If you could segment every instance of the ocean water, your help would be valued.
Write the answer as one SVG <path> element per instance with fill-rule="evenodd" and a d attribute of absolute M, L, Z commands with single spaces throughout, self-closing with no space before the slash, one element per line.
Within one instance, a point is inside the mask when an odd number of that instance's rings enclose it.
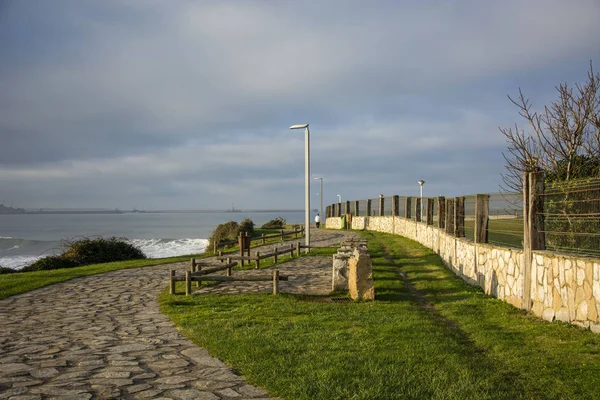
<path fill-rule="evenodd" d="M 233 220 L 239 222 L 246 218 L 252 219 L 257 227 L 276 217 L 284 217 L 289 224 L 304 223 L 304 212 L 259 212 L 253 213 L 237 212 L 235 213 L 135 213 L 113 214 L 42 214 L 0 215 L 0 266 L 18 269 L 30 264 L 40 258 L 48 255 L 59 254 L 63 251 L 67 241 L 85 237 L 117 237 L 126 239 L 138 247 L 150 258 L 157 258 L 200 253 L 204 252 L 208 244 L 208 239 L 214 229 L 218 224 Z"/>

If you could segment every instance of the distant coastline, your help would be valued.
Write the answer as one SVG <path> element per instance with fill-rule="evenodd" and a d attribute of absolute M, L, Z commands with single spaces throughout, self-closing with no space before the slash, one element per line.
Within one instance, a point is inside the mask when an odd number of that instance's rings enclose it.
<path fill-rule="evenodd" d="M 139 210 L 135 209 L 131 210 L 123 210 L 115 209 L 111 210 L 101 209 L 44 209 L 42 208 L 37 210 L 9 207 L 0 204 L 0 215 L 27 215 L 50 214 L 79 214 L 83 215 L 90 214 L 115 214 L 138 213 L 233 213 L 275 213 L 298 212 L 303 212 L 305 209 L 250 209 L 246 210 L 234 209 L 234 211 L 230 210 Z M 318 212 L 317 208 L 310 211 L 313 212 Z"/>

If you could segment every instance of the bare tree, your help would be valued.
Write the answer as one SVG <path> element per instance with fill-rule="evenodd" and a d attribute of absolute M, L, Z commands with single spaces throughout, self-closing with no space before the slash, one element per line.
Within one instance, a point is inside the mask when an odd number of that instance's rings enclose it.
<path fill-rule="evenodd" d="M 565 82 L 557 86 L 558 98 L 539 112 L 534 110 L 532 104 L 520 89 L 516 100 L 509 96 L 509 100 L 518 108 L 519 115 L 525 119 L 529 128 L 528 134 L 515 124 L 514 128 L 500 128 L 508 143 L 507 152 L 503 153 L 506 163 L 506 171 L 503 175 L 504 190 L 521 191 L 523 172 L 532 172 L 544 170 L 553 180 L 567 180 L 590 175 L 590 162 L 595 161 L 594 165 L 598 165 L 598 157 L 600 157 L 600 73 L 594 73 L 591 61 L 586 83 L 570 87 Z"/>

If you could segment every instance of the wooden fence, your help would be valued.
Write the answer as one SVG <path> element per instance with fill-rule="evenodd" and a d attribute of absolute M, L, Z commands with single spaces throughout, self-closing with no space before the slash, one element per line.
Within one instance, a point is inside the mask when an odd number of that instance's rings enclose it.
<path fill-rule="evenodd" d="M 242 247 L 249 249 L 252 241 L 261 241 L 262 244 L 265 244 L 267 239 L 276 238 L 281 238 L 282 243 L 284 241 L 286 236 L 290 236 L 294 235 L 294 238 L 298 238 L 298 235 L 304 234 L 304 227 L 296 225 L 293 230 L 282 230 L 279 232 L 267 235 L 263 233 L 261 236 L 255 237 L 250 237 L 246 231 L 246 236 L 241 232 L 236 240 L 218 241 L 214 242 L 214 252 L 226 246 L 237 245 L 241 248 Z"/>
<path fill-rule="evenodd" d="M 226 264 L 219 266 L 210 268 L 202 269 L 202 264 L 196 263 L 195 259 L 191 259 L 191 271 L 186 271 L 184 276 L 177 276 L 175 270 L 170 270 L 169 276 L 170 280 L 170 294 L 173 295 L 177 294 L 176 289 L 176 282 L 185 282 L 185 293 L 188 297 L 192 291 L 192 282 L 197 282 L 198 287 L 200 282 L 205 281 L 268 281 L 272 280 L 273 284 L 273 294 L 279 294 L 279 281 L 287 281 L 289 276 L 283 276 L 279 274 L 279 270 L 273 270 L 271 275 L 257 276 L 232 276 L 232 268 L 238 264 L 228 259 Z M 211 275 L 209 274 L 223 270 L 227 270 L 227 275 Z"/>

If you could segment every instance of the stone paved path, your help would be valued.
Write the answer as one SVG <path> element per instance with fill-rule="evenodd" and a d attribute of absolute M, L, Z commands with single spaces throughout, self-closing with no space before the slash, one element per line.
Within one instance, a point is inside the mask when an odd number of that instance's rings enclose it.
<path fill-rule="evenodd" d="M 76 279 L 5 299 L 0 301 L 0 400 L 69 399 L 247 399 L 269 398 L 264 390 L 246 384 L 242 378 L 220 361 L 210 356 L 207 351 L 196 346 L 180 334 L 169 319 L 158 311 L 157 294 L 167 286 L 168 270 L 172 268 L 182 272 L 188 268 L 188 263 L 179 263 L 119 271 Z M 330 260 L 320 257 L 313 257 L 276 266 L 286 275 L 295 275 L 295 279 L 281 285 L 282 292 L 327 293 L 330 282 Z M 339 242 L 352 233 L 324 231 L 311 232 L 313 245 L 321 246 Z M 268 282 L 251 285 L 220 284 L 209 289 L 214 292 L 272 290 Z"/>

